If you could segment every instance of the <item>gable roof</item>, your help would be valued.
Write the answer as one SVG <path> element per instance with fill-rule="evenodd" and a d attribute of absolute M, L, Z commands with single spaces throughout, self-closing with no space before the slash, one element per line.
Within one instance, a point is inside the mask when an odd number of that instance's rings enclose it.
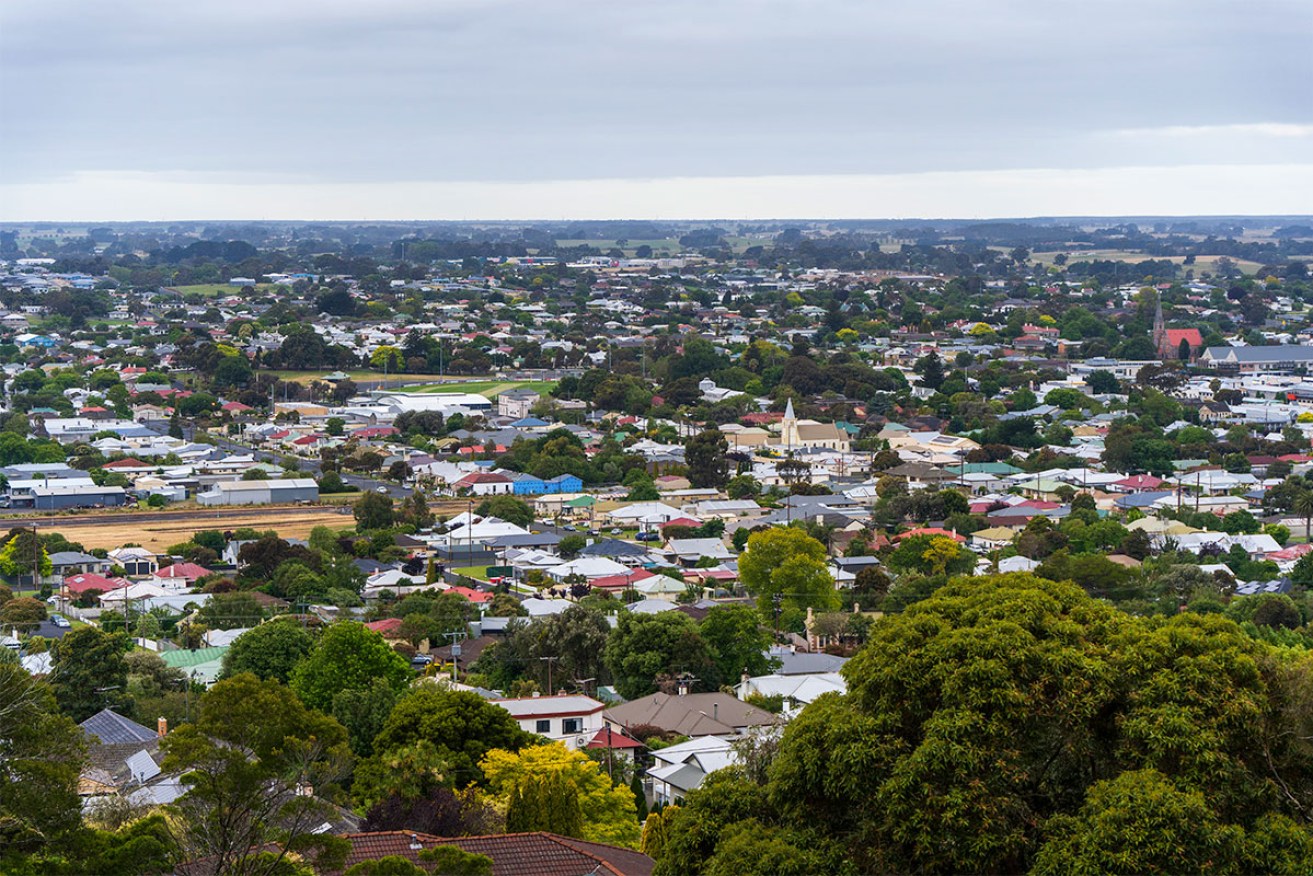
<path fill-rule="evenodd" d="M 418 862 L 418 851 L 446 844 L 454 845 L 468 853 L 485 855 L 492 858 L 492 876 L 584 876 L 588 874 L 619 876 L 651 876 L 654 866 L 652 859 L 636 851 L 541 832 L 447 838 L 408 831 L 380 832 L 347 834 L 343 837 L 353 846 L 344 863 L 344 870 L 358 863 L 391 855 L 402 856 L 414 862 Z"/>
<path fill-rule="evenodd" d="M 609 722 L 625 727 L 648 724 L 685 736 L 733 735 L 738 727 L 769 725 L 775 722 L 776 715 L 720 692 L 689 694 L 682 696 L 659 693 L 610 707 L 604 716 Z"/>
<path fill-rule="evenodd" d="M 86 735 L 97 737 L 102 744 L 116 744 L 140 742 L 146 742 L 159 738 L 156 731 L 139 724 L 107 708 L 97 713 L 79 724 Z"/>

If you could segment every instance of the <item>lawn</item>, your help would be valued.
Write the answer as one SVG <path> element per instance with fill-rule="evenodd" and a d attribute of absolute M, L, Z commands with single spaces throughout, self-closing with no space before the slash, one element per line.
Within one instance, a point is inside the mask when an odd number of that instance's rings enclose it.
<path fill-rule="evenodd" d="M 476 393 L 491 398 L 512 389 L 531 389 L 542 396 L 554 389 L 558 381 L 457 381 L 446 383 L 430 383 L 424 386 L 407 386 L 400 390 L 409 393 Z"/>
<path fill-rule="evenodd" d="M 169 287 L 184 296 L 192 294 L 208 298 L 226 297 L 232 295 L 241 295 L 241 287 L 223 283 L 215 284 L 202 284 L 175 286 Z M 272 284 L 256 284 L 254 287 L 257 293 L 266 293 L 276 291 L 286 291 L 286 287 L 282 287 Z"/>
<path fill-rule="evenodd" d="M 626 240 L 624 247 L 617 247 L 617 240 L 557 240 L 557 247 L 570 247 L 587 246 L 595 248 L 604 254 L 615 248 L 619 248 L 628 256 L 634 256 L 636 248 L 643 245 L 650 246 L 655 254 L 665 251 L 672 256 L 684 250 L 677 239 L 642 239 Z"/>
<path fill-rule="evenodd" d="M 344 372 L 353 381 L 359 383 L 365 382 L 376 383 L 385 382 L 389 384 L 439 378 L 439 374 L 389 374 L 385 376 L 381 371 L 363 370 L 348 370 Z M 319 380 L 323 380 L 326 375 L 333 372 L 333 368 L 320 370 L 272 370 L 268 372 L 285 381 L 307 384 Z"/>
<path fill-rule="evenodd" d="M 1074 250 L 1067 252 L 1068 262 L 1103 260 L 1117 261 L 1135 264 L 1143 261 L 1165 259 L 1182 266 L 1185 256 L 1159 257 L 1140 252 L 1103 249 L 1093 250 Z M 1197 274 L 1216 271 L 1216 262 L 1222 256 L 1202 255 L 1196 257 L 1196 263 L 1191 266 Z M 1239 259 L 1233 259 L 1237 269 L 1247 274 L 1254 274 L 1262 265 L 1257 262 Z M 1046 251 L 1032 254 L 1031 261 L 1047 266 L 1052 265 L 1054 257 L 1059 253 Z M 997 251 L 1007 253 L 1006 248 L 994 247 Z"/>

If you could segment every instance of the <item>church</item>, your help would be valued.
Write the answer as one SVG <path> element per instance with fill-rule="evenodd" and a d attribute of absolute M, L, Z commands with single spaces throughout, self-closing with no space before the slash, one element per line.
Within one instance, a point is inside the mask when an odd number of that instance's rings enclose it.
<path fill-rule="evenodd" d="M 832 423 L 824 424 L 809 419 L 797 420 L 791 398 L 786 406 L 784 416 L 780 423 L 780 434 L 776 437 L 772 437 L 766 444 L 774 449 L 783 451 L 813 448 L 826 449 L 845 453 L 850 451 L 850 441 L 847 435 Z"/>
<path fill-rule="evenodd" d="M 1155 319 L 1152 336 L 1158 358 L 1163 361 L 1178 360 L 1184 358 L 1190 362 L 1194 362 L 1202 350 L 1204 345 L 1200 331 L 1196 328 L 1178 329 L 1167 329 L 1165 324 L 1161 302 L 1159 301 L 1156 308 Z M 1188 344 L 1188 356 L 1181 357 L 1183 343 Z"/>

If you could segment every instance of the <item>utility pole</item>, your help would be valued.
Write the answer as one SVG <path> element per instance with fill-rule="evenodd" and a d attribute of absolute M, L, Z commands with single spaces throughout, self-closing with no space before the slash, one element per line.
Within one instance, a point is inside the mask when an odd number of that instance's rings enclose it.
<path fill-rule="evenodd" d="M 458 662 L 461 655 L 461 648 L 460 643 L 469 633 L 462 631 L 443 633 L 444 637 L 451 640 L 452 668 L 452 682 L 458 682 Z"/>
<path fill-rule="evenodd" d="M 548 696 L 552 695 L 553 691 L 552 686 L 552 671 L 554 664 L 560 657 L 554 656 L 550 656 L 546 657 L 540 657 L 539 660 L 548 663 Z"/>

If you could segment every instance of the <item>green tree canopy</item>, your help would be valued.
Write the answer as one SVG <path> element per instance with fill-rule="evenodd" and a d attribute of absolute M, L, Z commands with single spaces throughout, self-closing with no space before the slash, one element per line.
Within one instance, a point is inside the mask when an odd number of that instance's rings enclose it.
<path fill-rule="evenodd" d="M 698 686 L 712 691 L 719 685 L 719 677 L 712 649 L 689 616 L 680 612 L 672 611 L 649 615 L 621 612 L 617 624 L 606 644 L 604 658 L 618 692 L 627 699 L 634 699 L 657 691 L 658 676 L 675 676 L 688 672 L 699 679 Z"/>
<path fill-rule="evenodd" d="M 1046 872 L 1300 872 L 1313 841 L 1305 815 L 1313 803 L 1313 658 L 1265 645 L 1222 616 L 1187 613 L 1168 618 L 1134 618 L 1072 585 L 1021 574 L 954 579 L 932 596 L 873 624 L 867 644 L 843 669 L 849 693 L 819 697 L 788 725 L 752 809 L 685 819 L 710 781 L 686 800 L 658 862 L 658 872 L 709 872 L 715 860 L 730 855 L 734 824 L 756 818 L 763 841 L 781 830 L 781 870 L 814 848 L 837 849 L 853 872 L 1003 873 Z M 759 792 L 725 781 L 736 790 L 725 802 Z M 817 832 L 807 843 L 791 841 L 797 833 Z"/>
<path fill-rule="evenodd" d="M 234 640 L 223 656 L 221 678 L 227 678 L 243 673 L 250 673 L 261 679 L 273 679 L 287 684 L 295 666 L 313 650 L 314 639 L 304 628 L 292 621 L 276 620 L 250 629 Z"/>
<path fill-rule="evenodd" d="M 52 674 L 52 688 L 60 708 L 77 723 L 106 708 L 131 714 L 131 703 L 127 696 L 128 670 L 125 656 L 132 647 L 132 640 L 122 633 L 106 633 L 94 627 L 87 626 L 74 629 L 53 643 L 54 670 Z"/>
<path fill-rule="evenodd" d="M 385 764 L 388 753 L 422 742 L 431 745 L 434 756 L 446 766 L 445 777 L 453 786 L 462 787 L 471 782 L 483 784 L 484 776 L 479 764 L 486 753 L 495 748 L 515 751 L 538 738 L 522 730 L 507 711 L 471 692 L 446 690 L 434 684 L 421 684 L 399 699 L 373 743 L 375 754 L 371 760 L 374 766 Z M 372 763 L 365 762 L 362 771 Z"/>
<path fill-rule="evenodd" d="M 331 624 L 321 635 L 313 650 L 293 669 L 290 685 L 308 706 L 330 713 L 335 698 L 341 691 L 368 687 L 375 679 L 383 680 L 398 693 L 404 690 L 413 678 L 413 673 L 406 659 L 392 649 L 380 635 L 357 622 L 344 621 Z"/>
<path fill-rule="evenodd" d="M 173 806 L 180 843 L 188 859 L 211 858 L 218 873 L 271 874 L 290 851 L 333 845 L 315 831 L 336 812 L 326 800 L 351 769 L 346 730 L 335 720 L 308 708 L 285 685 L 244 674 L 216 683 L 200 700 L 197 721 L 178 728 L 162 740 L 163 770 L 180 772 L 189 790 Z M 271 858 L 257 858 L 271 842 L 277 846 Z"/>
<path fill-rule="evenodd" d="M 827 556 L 824 546 L 801 529 L 794 527 L 776 527 L 753 533 L 747 541 L 747 550 L 739 558 L 740 579 L 749 593 L 757 597 L 759 606 L 764 611 L 771 611 L 773 597 L 778 593 L 786 606 L 803 610 L 809 607 L 821 611 L 831 611 L 838 607 L 838 597 L 826 564 Z"/>

